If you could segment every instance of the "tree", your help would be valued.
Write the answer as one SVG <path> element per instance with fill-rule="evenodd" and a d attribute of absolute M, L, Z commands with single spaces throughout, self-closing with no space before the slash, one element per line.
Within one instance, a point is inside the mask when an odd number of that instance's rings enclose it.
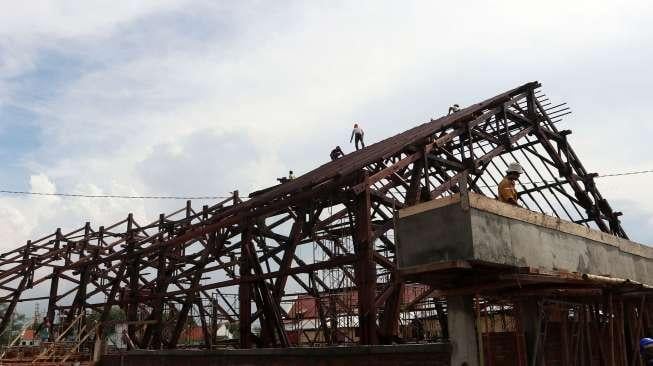
<path fill-rule="evenodd" d="M 14 312 L 10 321 L 8 325 L 5 329 L 0 336 L 0 345 L 7 345 L 15 339 L 23 329 L 27 320 L 26 315 Z M 7 304 L 0 304 L 0 318 L 2 318 L 7 310 Z"/>
<path fill-rule="evenodd" d="M 235 338 L 239 338 L 240 336 L 240 329 L 239 322 L 237 321 L 233 322 L 230 322 L 226 324 L 226 326 L 228 330 L 232 335 Z"/>
<path fill-rule="evenodd" d="M 107 319 L 107 321 L 122 321 L 126 320 L 126 315 L 124 311 L 120 307 L 116 306 L 111 306 Z M 87 317 L 91 322 L 99 320 L 100 314 L 99 312 L 94 312 Z M 103 329 L 106 336 L 112 336 L 115 332 L 115 328 L 114 326 Z"/>

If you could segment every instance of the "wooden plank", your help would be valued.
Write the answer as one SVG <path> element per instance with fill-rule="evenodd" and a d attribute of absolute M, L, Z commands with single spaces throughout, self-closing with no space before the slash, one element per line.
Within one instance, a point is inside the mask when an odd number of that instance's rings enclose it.
<path fill-rule="evenodd" d="M 471 269 L 472 267 L 468 261 L 458 260 L 453 261 L 441 262 L 436 262 L 420 265 L 403 268 L 398 270 L 398 274 L 402 277 L 429 272 L 443 271 L 447 270 L 456 269 Z"/>
<path fill-rule="evenodd" d="M 443 198 L 437 199 L 414 205 L 398 211 L 398 217 L 399 219 L 403 218 L 442 207 L 454 204 L 460 202 L 460 198 L 458 194 L 456 194 Z"/>

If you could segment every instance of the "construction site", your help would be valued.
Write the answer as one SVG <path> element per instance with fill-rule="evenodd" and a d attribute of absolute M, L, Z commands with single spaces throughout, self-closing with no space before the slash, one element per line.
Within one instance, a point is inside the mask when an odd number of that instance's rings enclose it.
<path fill-rule="evenodd" d="M 5 307 L 0 320 L 0 334 L 10 331 L 16 307 L 42 303 L 32 323 L 47 323 L 48 334 L 37 338 L 38 329 L 19 329 L 10 334 L 11 341 L 0 352 L 0 365 L 302 365 L 575 366 L 604 365 L 646 365 L 638 342 L 653 333 L 653 247 L 630 241 L 617 212 L 594 184 L 597 174 L 587 170 L 569 143 L 563 119 L 571 110 L 565 103 L 549 100 L 539 82 L 530 82 L 372 144 L 265 189 L 241 196 L 238 191 L 224 200 L 198 207 L 190 201 L 175 211 L 155 217 L 138 217 L 126 211 L 124 219 L 98 227 L 86 222 L 75 228 L 41 228 L 44 236 L 13 245 L 14 249 L 0 254 L 0 301 Z M 517 204 L 502 203 L 497 192 L 507 169 L 517 161 L 524 169 L 516 184 Z"/>

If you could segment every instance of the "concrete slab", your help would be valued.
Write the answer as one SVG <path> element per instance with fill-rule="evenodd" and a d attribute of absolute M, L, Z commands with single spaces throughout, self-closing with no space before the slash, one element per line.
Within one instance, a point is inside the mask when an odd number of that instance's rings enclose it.
<path fill-rule="evenodd" d="M 649 285 L 653 284 L 653 248 L 557 218 L 510 205 L 479 195 L 470 193 L 466 200 L 457 195 L 424 203 L 399 211 L 397 223 L 397 252 L 399 268 L 420 272 L 420 268 L 426 268 L 436 263 L 461 260 L 478 261 L 494 264 L 534 268 L 550 271 L 566 271 L 628 279 Z"/>

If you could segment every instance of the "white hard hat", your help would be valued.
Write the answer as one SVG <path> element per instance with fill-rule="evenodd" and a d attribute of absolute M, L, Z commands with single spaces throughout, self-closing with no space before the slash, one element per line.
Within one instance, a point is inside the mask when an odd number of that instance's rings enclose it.
<path fill-rule="evenodd" d="M 513 162 L 508 165 L 507 173 L 508 173 L 515 172 L 513 173 L 523 174 L 523 170 L 522 166 L 518 163 L 517 162 Z"/>

